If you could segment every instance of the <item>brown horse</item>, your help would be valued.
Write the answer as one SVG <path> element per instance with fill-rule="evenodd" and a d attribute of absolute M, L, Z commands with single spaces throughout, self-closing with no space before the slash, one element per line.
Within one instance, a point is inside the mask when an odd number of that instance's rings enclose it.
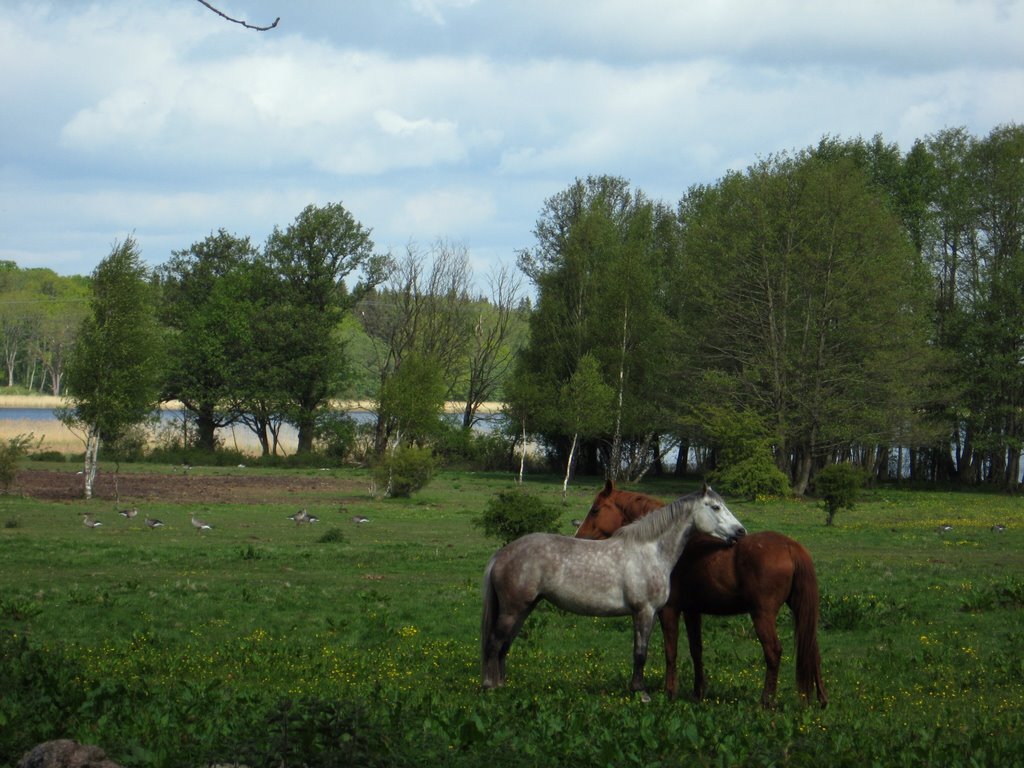
<path fill-rule="evenodd" d="M 766 708 L 773 704 L 782 652 L 776 629 L 777 615 L 783 603 L 788 604 L 794 617 L 797 649 L 796 662 L 797 689 L 806 702 L 815 690 L 820 707 L 827 707 L 827 696 L 822 680 L 817 633 L 819 593 L 813 562 L 807 550 L 794 540 L 775 532 L 750 533 L 730 547 L 700 534 L 692 535 L 672 573 L 670 596 L 659 615 L 664 640 L 666 663 L 665 691 L 674 698 L 679 690 L 676 674 L 679 620 L 681 613 L 685 620 L 694 671 L 693 698 L 703 699 L 707 688 L 702 659 L 701 614 L 730 615 L 749 613 L 763 649 L 766 671 L 761 701 Z M 610 479 L 596 497 L 588 514 L 575 534 L 579 538 L 607 538 L 617 529 L 664 505 L 659 499 L 639 493 L 616 490 Z"/>

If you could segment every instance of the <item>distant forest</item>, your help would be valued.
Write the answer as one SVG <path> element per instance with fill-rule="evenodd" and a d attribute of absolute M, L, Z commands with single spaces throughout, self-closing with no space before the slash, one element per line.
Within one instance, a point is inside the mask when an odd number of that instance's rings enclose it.
<path fill-rule="evenodd" d="M 827 138 L 801 151 L 771 155 L 712 184 L 691 186 L 673 204 L 652 199 L 625 179 L 606 175 L 578 179 L 542 204 L 530 244 L 487 276 L 472 275 L 467 246 L 444 240 L 396 254 L 375 254 L 370 232 L 339 204 L 309 207 L 261 246 L 221 230 L 145 271 L 146 299 L 160 328 L 160 398 L 182 400 L 198 421 L 197 441 L 211 448 L 216 427 L 237 419 L 264 419 L 265 451 L 274 452 L 274 424 L 295 423 L 310 449 L 332 399 L 357 399 L 376 403 L 375 446 L 381 453 L 397 443 L 427 445 L 440 403 L 466 402 L 460 423 L 472 428 L 483 401 L 502 401 L 509 440 L 538 442 L 553 466 L 629 480 L 653 472 L 701 470 L 725 482 L 780 476 L 788 489 L 803 494 L 826 465 L 851 461 L 870 478 L 1020 488 L 1024 442 L 1024 126 L 1007 124 L 981 138 L 953 128 L 916 141 L 906 153 L 877 135 L 872 140 Z M 95 275 L 70 277 L 0 261 L 0 326 L 7 389 L 65 395 L 65 370 L 84 322 L 96 316 Z"/>

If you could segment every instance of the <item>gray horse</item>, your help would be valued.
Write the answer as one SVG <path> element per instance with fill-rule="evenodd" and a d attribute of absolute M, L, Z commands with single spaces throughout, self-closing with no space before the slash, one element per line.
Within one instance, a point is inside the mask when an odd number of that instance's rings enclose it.
<path fill-rule="evenodd" d="M 692 532 L 701 531 L 732 544 L 747 533 L 718 494 L 705 485 L 702 490 L 679 498 L 637 522 L 619 529 L 610 539 L 599 541 L 578 539 L 556 534 L 535 533 L 524 536 L 501 548 L 491 559 L 484 573 L 481 633 L 483 688 L 493 688 L 506 683 L 505 660 L 512 643 L 530 612 L 542 598 L 563 609 L 580 615 L 599 616 L 632 615 L 634 626 L 634 664 L 630 689 L 649 701 L 644 684 L 644 670 L 654 617 L 669 598 L 670 574 Z"/>

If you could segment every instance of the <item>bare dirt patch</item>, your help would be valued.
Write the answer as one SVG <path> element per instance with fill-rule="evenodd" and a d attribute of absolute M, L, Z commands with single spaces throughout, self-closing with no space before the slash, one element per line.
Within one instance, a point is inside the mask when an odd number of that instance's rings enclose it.
<path fill-rule="evenodd" d="M 151 501 L 179 504 L 258 503 L 311 503 L 315 501 L 336 500 L 340 503 L 353 496 L 366 495 L 366 482 L 364 478 L 352 478 L 333 471 L 319 474 L 259 473 L 239 469 L 220 474 L 207 474 L 181 471 L 175 474 L 138 472 L 101 472 L 94 483 L 93 497 L 120 502 Z M 50 501 L 77 500 L 83 498 L 83 477 L 73 471 L 26 469 L 19 471 L 12 490 L 25 496 Z"/>

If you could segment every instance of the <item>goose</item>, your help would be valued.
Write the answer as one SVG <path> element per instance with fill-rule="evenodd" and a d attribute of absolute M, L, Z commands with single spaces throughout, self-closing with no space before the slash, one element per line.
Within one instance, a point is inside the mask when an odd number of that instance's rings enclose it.
<path fill-rule="evenodd" d="M 357 524 L 361 524 L 369 522 L 369 520 L 367 517 L 356 515 L 351 518 L 352 522 Z"/>
<path fill-rule="evenodd" d="M 212 526 L 205 522 L 196 518 L 194 511 L 191 515 L 191 525 L 199 531 L 212 529 Z"/>
<path fill-rule="evenodd" d="M 991 531 L 999 533 L 1005 532 L 1007 528 L 1005 524 L 996 524 L 992 526 Z"/>
<path fill-rule="evenodd" d="M 317 516 L 309 514 L 305 508 L 304 508 L 287 519 L 295 521 L 297 525 L 301 525 L 303 523 L 308 523 L 310 524 L 319 522 L 319 518 Z"/>
<path fill-rule="evenodd" d="M 953 530 L 953 526 L 950 524 L 944 524 L 939 526 L 938 531 L 941 533 L 945 533 L 949 532 Z"/>
<path fill-rule="evenodd" d="M 94 529 L 101 526 L 103 524 L 101 522 L 92 518 L 91 514 L 85 512 L 84 516 L 83 521 L 84 526 L 91 529 Z"/>
<path fill-rule="evenodd" d="M 572 527 L 577 529 L 582 525 L 583 521 L 579 519 L 573 519 L 571 522 Z"/>
<path fill-rule="evenodd" d="M 155 528 L 163 526 L 163 524 L 161 520 L 147 516 L 145 519 L 145 524 L 150 528 Z"/>
<path fill-rule="evenodd" d="M 132 519 L 136 517 L 138 513 L 137 507 L 132 507 L 121 510 L 119 510 L 118 514 L 127 519 Z"/>

